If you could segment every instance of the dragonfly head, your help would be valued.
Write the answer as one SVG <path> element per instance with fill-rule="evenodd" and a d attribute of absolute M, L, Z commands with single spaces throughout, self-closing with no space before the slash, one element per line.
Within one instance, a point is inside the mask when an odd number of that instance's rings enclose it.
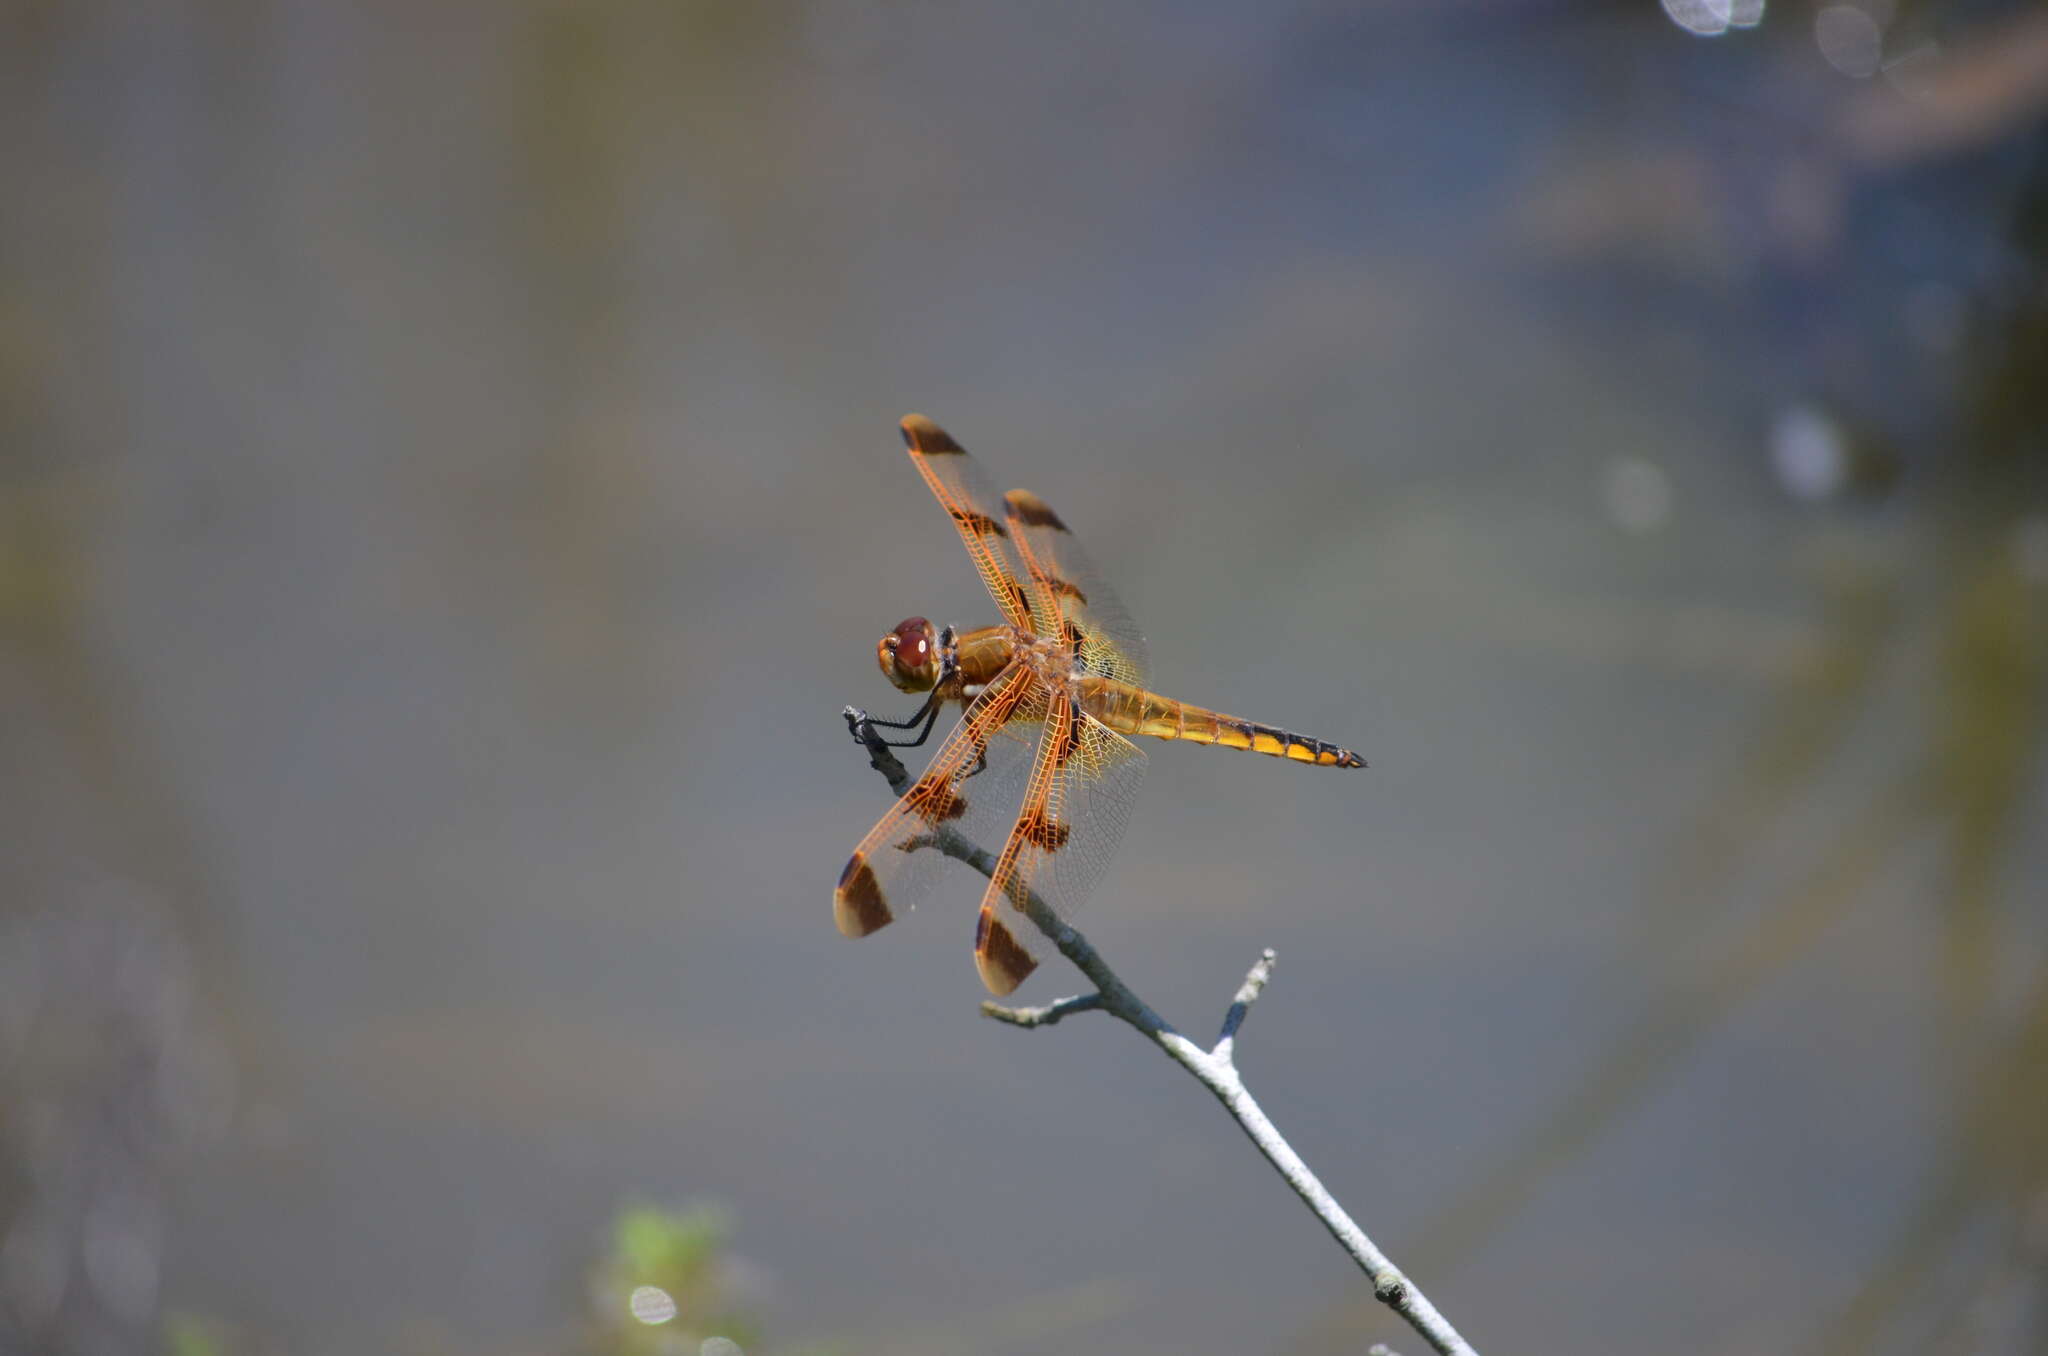
<path fill-rule="evenodd" d="M 930 691 L 937 683 L 941 667 L 941 646 L 937 629 L 925 617 L 910 617 L 881 638 L 877 649 L 878 663 L 883 673 L 895 687 L 906 692 Z"/>

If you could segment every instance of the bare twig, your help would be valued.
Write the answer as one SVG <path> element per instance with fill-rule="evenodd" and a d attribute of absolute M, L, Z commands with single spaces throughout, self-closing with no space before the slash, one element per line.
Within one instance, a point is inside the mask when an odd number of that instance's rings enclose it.
<path fill-rule="evenodd" d="M 865 710 L 849 705 L 841 713 L 854 739 L 865 747 L 869 754 L 870 766 L 883 775 L 897 795 L 902 795 L 908 787 L 908 773 L 875 728 Z"/>
<path fill-rule="evenodd" d="M 1070 997 L 1045 1006 L 1033 1008 L 1013 1008 L 986 1001 L 980 1006 L 983 1015 L 1005 1023 L 1022 1027 L 1050 1026 L 1075 1013 L 1098 1010 L 1103 1007 L 1103 999 L 1099 993 Z"/>
<path fill-rule="evenodd" d="M 1442 1356 L 1477 1356 L 1473 1349 L 1418 1288 L 1385 1256 L 1314 1175 L 1253 1099 L 1235 1065 L 1234 1042 L 1245 1017 L 1270 978 L 1275 956 L 1269 948 L 1254 964 L 1230 1005 L 1215 1047 L 1205 1050 L 1179 1033 L 1135 994 L 1076 929 L 1060 919 L 1035 892 L 1027 892 L 1022 907 L 1035 926 L 1096 985 L 1096 991 L 1037 1008 L 1016 1009 L 984 1002 L 982 1013 L 1007 1024 L 1025 1027 L 1048 1026 L 1077 1013 L 1102 1009 L 1142 1033 L 1212 1092 L 1256 1146 L 1371 1280 L 1376 1297 L 1395 1311 Z M 871 763 L 900 795 L 908 787 L 908 775 L 861 711 L 849 706 L 843 714 L 855 739 L 867 748 Z M 994 870 L 994 856 L 942 823 L 917 840 L 987 876 Z"/>

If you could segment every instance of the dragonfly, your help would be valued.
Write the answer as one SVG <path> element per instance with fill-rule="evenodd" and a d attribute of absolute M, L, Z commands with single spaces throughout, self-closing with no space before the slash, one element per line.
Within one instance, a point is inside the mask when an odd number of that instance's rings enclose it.
<path fill-rule="evenodd" d="M 882 636 L 876 647 L 881 671 L 898 691 L 926 694 L 923 705 L 905 721 L 885 721 L 850 710 L 857 740 L 866 725 L 904 733 L 898 740 L 868 732 L 892 748 L 924 745 L 949 704 L 965 708 L 924 771 L 852 852 L 834 891 L 835 922 L 847 937 L 871 935 L 923 900 L 943 876 L 932 834 L 946 825 L 977 844 L 1003 843 L 982 894 L 974 946 L 975 964 L 986 989 L 999 996 L 1012 992 L 1039 964 L 1023 902 L 1034 893 L 1064 919 L 1071 919 L 1105 871 L 1147 769 L 1147 757 L 1132 735 L 1247 750 L 1317 767 L 1362 768 L 1365 760 L 1335 744 L 1161 696 L 1148 688 L 1144 637 L 1062 519 L 1038 496 L 1019 489 L 995 498 L 983 469 L 949 433 L 920 413 L 901 420 L 901 434 L 914 466 L 954 525 L 1003 619 L 997 624 L 963 631 L 913 615 Z"/>

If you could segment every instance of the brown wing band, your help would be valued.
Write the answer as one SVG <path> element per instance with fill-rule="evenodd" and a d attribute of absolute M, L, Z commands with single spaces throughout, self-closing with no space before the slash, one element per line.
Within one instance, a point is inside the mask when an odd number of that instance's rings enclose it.
<path fill-rule="evenodd" d="M 1036 968 L 1037 962 L 1018 942 L 1005 922 L 984 905 L 978 922 L 975 952 L 977 969 L 987 989 L 998 997 L 1009 994 Z"/>
<path fill-rule="evenodd" d="M 1006 504 L 1019 520 L 1033 526 L 1048 527 L 1061 532 L 1070 532 L 1069 528 L 1045 502 L 1027 491 L 1013 490 L 1005 496 Z"/>
<path fill-rule="evenodd" d="M 964 528 L 982 536 L 1008 537 L 1008 533 L 1004 525 L 988 515 L 964 508 L 955 508 L 948 511 L 954 519 Z"/>
<path fill-rule="evenodd" d="M 842 934 L 851 937 L 866 936 L 889 924 L 894 917 L 884 898 L 878 882 L 863 853 L 856 852 L 846 865 L 835 892 L 835 920 Z"/>
<path fill-rule="evenodd" d="M 926 773 L 904 797 L 904 804 L 923 820 L 933 823 L 960 818 L 967 808 L 965 800 L 953 788 L 951 778 Z"/>
<path fill-rule="evenodd" d="M 929 418 L 921 414 L 913 413 L 903 417 L 900 425 L 904 443 L 912 450 L 925 455 L 963 454 L 965 450 L 951 435 Z"/>

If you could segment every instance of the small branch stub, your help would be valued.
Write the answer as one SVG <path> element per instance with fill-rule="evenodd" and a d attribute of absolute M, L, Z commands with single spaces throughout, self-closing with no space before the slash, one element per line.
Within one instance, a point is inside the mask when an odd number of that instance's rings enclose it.
<path fill-rule="evenodd" d="M 1013 1008 L 984 1000 L 980 1009 L 983 1015 L 1004 1023 L 1021 1027 L 1050 1026 L 1072 1014 L 1103 1009 L 1104 1000 L 1099 992 L 1062 999 L 1050 1005 L 1031 1008 Z"/>

